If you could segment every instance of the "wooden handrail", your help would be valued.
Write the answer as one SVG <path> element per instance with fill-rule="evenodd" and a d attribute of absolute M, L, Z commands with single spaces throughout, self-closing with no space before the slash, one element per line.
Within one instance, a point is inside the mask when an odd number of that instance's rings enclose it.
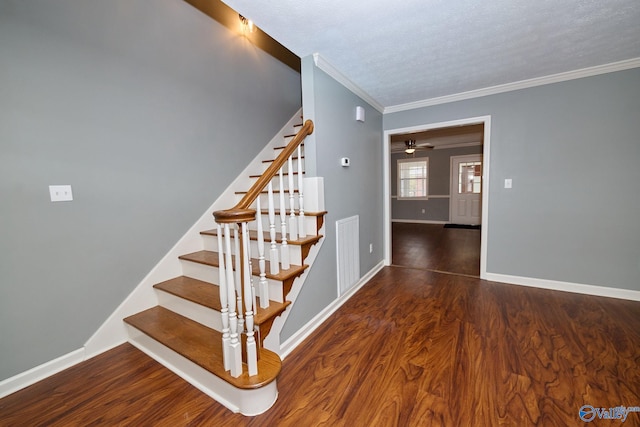
<path fill-rule="evenodd" d="M 262 191 L 284 165 L 297 148 L 304 140 L 307 136 L 313 133 L 314 125 L 311 120 L 306 120 L 301 129 L 273 162 L 238 203 L 231 209 L 213 212 L 216 222 L 221 223 L 233 223 L 246 222 L 254 220 L 256 216 L 256 211 L 250 207 Z"/>

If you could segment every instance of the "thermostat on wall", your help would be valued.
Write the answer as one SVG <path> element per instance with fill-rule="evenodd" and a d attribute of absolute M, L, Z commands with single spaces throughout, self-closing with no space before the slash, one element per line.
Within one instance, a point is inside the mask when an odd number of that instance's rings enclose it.
<path fill-rule="evenodd" d="M 344 167 L 348 167 L 350 164 L 350 159 L 346 157 L 342 157 L 344 158 L 341 158 L 341 165 Z"/>

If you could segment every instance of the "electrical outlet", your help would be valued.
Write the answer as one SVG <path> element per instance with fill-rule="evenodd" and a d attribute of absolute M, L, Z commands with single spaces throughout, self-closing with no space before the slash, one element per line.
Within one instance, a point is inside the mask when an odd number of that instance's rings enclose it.
<path fill-rule="evenodd" d="M 52 202 L 63 201 L 72 201 L 73 199 L 72 190 L 70 185 L 49 185 L 50 198 Z"/>
<path fill-rule="evenodd" d="M 425 214 L 425 209 L 422 209 L 421 212 L 423 214 Z"/>

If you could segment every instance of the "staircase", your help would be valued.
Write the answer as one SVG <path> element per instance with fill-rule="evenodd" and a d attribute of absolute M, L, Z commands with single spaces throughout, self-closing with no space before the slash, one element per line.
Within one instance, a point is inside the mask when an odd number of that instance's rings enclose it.
<path fill-rule="evenodd" d="M 313 246 L 320 242 L 325 212 L 308 212 L 304 210 L 303 159 L 303 140 L 313 129 L 313 122 L 307 121 L 284 139 L 287 145 L 275 148 L 273 158 L 262 161 L 268 167 L 264 173 L 250 176 L 254 183 L 246 192 L 237 192 L 239 202 L 231 209 L 215 212 L 216 228 L 201 231 L 202 249 L 179 256 L 183 274 L 153 285 L 159 305 L 125 318 L 131 343 L 233 411 L 249 416 L 265 412 L 277 399 L 276 379 L 281 369 L 279 338 L 264 342 L 268 335 L 281 333 L 279 328 L 274 329 L 274 322 L 292 303 L 287 297 L 309 266 L 305 263 Z"/>

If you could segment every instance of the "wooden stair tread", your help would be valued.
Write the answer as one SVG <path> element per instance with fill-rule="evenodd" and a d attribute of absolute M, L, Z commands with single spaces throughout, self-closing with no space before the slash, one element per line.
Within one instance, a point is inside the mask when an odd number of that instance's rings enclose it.
<path fill-rule="evenodd" d="M 258 374 L 253 376 L 249 377 L 246 370 L 237 378 L 232 377 L 224 368 L 222 356 L 222 334 L 164 308 L 157 306 L 124 319 L 125 322 L 132 326 L 211 373 L 217 376 L 235 387 L 243 389 L 254 389 L 262 387 L 275 380 L 281 369 L 281 361 L 278 355 L 264 348 L 259 348 L 260 356 L 258 362 Z"/>
<path fill-rule="evenodd" d="M 287 240 L 288 244 L 293 245 L 297 245 L 314 244 L 320 240 L 324 236 L 318 235 L 312 235 L 308 236 L 294 240 Z M 203 235 L 213 236 L 217 236 L 217 229 L 212 229 L 210 230 L 203 231 L 199 233 Z M 258 234 L 257 230 L 249 230 L 249 235 L 250 239 L 256 241 L 258 238 Z M 270 232 L 263 232 L 263 237 L 265 242 L 271 242 Z M 276 243 L 282 243 L 281 233 L 277 232 L 276 235 Z"/>
<path fill-rule="evenodd" d="M 219 258 L 217 252 L 203 250 L 180 256 L 179 259 L 198 263 L 215 267 L 219 267 Z M 273 280 L 284 281 L 302 274 L 308 266 L 307 264 L 300 266 L 291 264 L 289 269 L 285 270 L 281 269 L 279 273 L 275 275 L 270 274 L 270 265 L 269 261 L 266 261 L 266 277 Z M 252 275 L 259 276 L 259 265 L 257 259 L 252 259 Z"/>
<path fill-rule="evenodd" d="M 153 288 L 161 290 L 184 299 L 198 304 L 214 310 L 220 311 L 221 309 L 219 294 L 219 287 L 213 284 L 185 276 L 180 276 L 169 280 L 155 284 Z"/>
<path fill-rule="evenodd" d="M 185 276 L 180 276 L 154 285 L 155 288 L 192 302 L 217 311 L 221 310 L 219 290 L 219 286 L 192 278 Z M 290 303 L 289 301 L 282 303 L 271 300 L 269 306 L 264 309 L 259 306 L 259 297 L 258 299 L 258 305 L 254 319 L 255 325 L 260 325 L 271 318 L 277 316 L 283 312 Z"/>

